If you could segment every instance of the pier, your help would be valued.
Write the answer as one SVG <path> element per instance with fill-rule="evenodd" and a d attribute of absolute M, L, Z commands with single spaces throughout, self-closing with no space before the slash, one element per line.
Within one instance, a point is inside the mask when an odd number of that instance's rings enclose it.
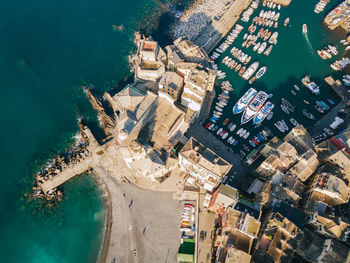
<path fill-rule="evenodd" d="M 193 42 L 204 48 L 207 53 L 210 53 L 214 48 L 231 29 L 238 20 L 242 11 L 246 9 L 250 4 L 253 0 L 235 0 L 227 10 L 222 16 L 219 20 L 213 20 L 199 35 Z"/>
<path fill-rule="evenodd" d="M 41 187 L 44 193 L 47 193 L 74 177 L 76 175 L 81 174 L 86 171 L 90 168 L 93 162 L 91 156 L 90 156 L 85 159 L 80 161 L 80 162 L 70 169 L 63 170 L 62 172 L 53 177 L 41 184 Z"/>
<path fill-rule="evenodd" d="M 341 99 L 341 102 L 337 105 L 331 109 L 319 120 L 312 126 L 308 129 L 309 133 L 312 135 L 317 135 L 321 133 L 322 133 L 324 128 L 329 128 L 329 126 L 334 120 L 340 110 L 345 108 L 347 104 L 348 98 L 348 94 L 347 90 L 342 84 L 339 80 L 335 80 L 330 76 L 329 76 L 325 78 L 325 81 L 332 89 Z"/>

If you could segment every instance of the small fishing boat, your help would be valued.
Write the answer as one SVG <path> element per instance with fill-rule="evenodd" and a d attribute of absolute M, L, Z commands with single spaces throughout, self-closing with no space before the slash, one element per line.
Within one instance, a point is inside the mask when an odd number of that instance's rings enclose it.
<path fill-rule="evenodd" d="M 235 133 L 238 135 L 242 134 L 240 133 L 245 129 L 241 128 Z"/>
<path fill-rule="evenodd" d="M 221 128 L 215 133 L 218 135 L 222 133 L 223 132 L 223 128 Z"/>
<path fill-rule="evenodd" d="M 208 122 L 205 127 L 206 128 L 208 129 L 210 127 L 211 123 L 212 122 Z"/>
<path fill-rule="evenodd" d="M 218 106 L 215 106 L 215 109 L 218 111 L 222 112 L 224 110 Z"/>
<path fill-rule="evenodd" d="M 254 81 L 256 80 L 256 77 L 254 76 L 248 81 L 250 85 L 251 84 L 255 82 Z"/>
<path fill-rule="evenodd" d="M 223 140 L 227 138 L 229 134 L 228 132 L 225 132 L 223 136 L 222 137 Z"/>
<path fill-rule="evenodd" d="M 267 68 L 265 67 L 267 66 L 262 66 L 257 72 L 255 76 L 257 80 L 258 79 L 261 78 L 265 73 Z"/>
<path fill-rule="evenodd" d="M 226 125 L 228 123 L 229 119 L 227 117 L 223 123 L 223 125 Z"/>
<path fill-rule="evenodd" d="M 289 114 L 289 110 L 284 106 L 286 105 L 281 104 L 280 106 L 283 111 L 287 114 Z"/>
<path fill-rule="evenodd" d="M 304 103 L 308 105 L 311 103 L 306 100 L 303 100 Z"/>
<path fill-rule="evenodd" d="M 237 64 L 239 65 L 235 68 L 235 72 L 239 71 L 241 68 L 241 64 Z"/>
<path fill-rule="evenodd" d="M 267 140 L 267 136 L 265 135 L 263 131 L 258 134 L 264 139 L 262 140 Z"/>
<path fill-rule="evenodd" d="M 215 124 L 214 123 L 212 124 L 208 127 L 208 130 L 212 130 L 214 128 Z"/>
<path fill-rule="evenodd" d="M 284 21 L 284 26 L 287 26 L 289 22 L 289 21 L 290 20 L 288 16 Z"/>
<path fill-rule="evenodd" d="M 273 117 L 273 112 L 272 111 L 267 115 L 266 119 L 269 120 Z"/>
<path fill-rule="evenodd" d="M 265 141 L 264 140 L 264 138 L 258 133 L 256 136 L 259 140 L 261 142 Z"/>
<path fill-rule="evenodd" d="M 256 147 L 255 143 L 251 140 L 249 140 L 249 144 L 253 147 Z"/>
<path fill-rule="evenodd" d="M 313 114 L 309 112 L 305 109 L 302 110 L 303 115 L 312 120 L 316 119 L 315 118 Z"/>
<path fill-rule="evenodd" d="M 293 90 L 291 90 L 291 93 L 295 96 L 296 96 L 296 92 Z"/>
<path fill-rule="evenodd" d="M 244 134 L 243 138 L 246 139 L 249 137 L 250 133 L 251 132 L 248 132 Z"/>
<path fill-rule="evenodd" d="M 284 131 L 285 133 L 285 130 L 281 122 L 282 121 L 277 121 L 279 122 L 274 123 L 274 125 L 279 131 L 283 133 Z"/>
<path fill-rule="evenodd" d="M 240 76 L 242 76 L 246 69 L 246 68 L 244 65 L 240 70 L 238 74 Z"/>
<path fill-rule="evenodd" d="M 261 143 L 259 142 L 261 142 L 259 138 L 256 136 L 255 135 L 253 140 L 252 138 L 253 142 Z M 257 144 L 256 143 L 256 145 L 257 145 Z"/>
<path fill-rule="evenodd" d="M 221 116 L 222 114 L 222 112 L 220 111 L 213 111 L 214 114 Z"/>
<path fill-rule="evenodd" d="M 217 127 L 219 126 L 215 125 L 212 131 L 215 131 L 219 128 Z"/>
<path fill-rule="evenodd" d="M 301 89 L 295 84 L 294 85 L 294 89 L 298 91 Z"/>
<path fill-rule="evenodd" d="M 332 105 L 334 105 L 335 104 L 333 100 L 329 99 L 328 98 L 328 102 Z"/>
<path fill-rule="evenodd" d="M 247 130 L 243 130 L 239 135 L 241 137 L 242 137 L 246 134 Z"/>
<path fill-rule="evenodd" d="M 308 30 L 307 29 L 307 25 L 305 24 L 304 23 L 302 27 L 302 31 L 305 35 L 306 34 Z"/>
<path fill-rule="evenodd" d="M 286 131 L 290 130 L 289 129 L 285 121 L 283 120 L 281 120 L 281 123 L 283 127 L 285 130 Z"/>
<path fill-rule="evenodd" d="M 216 119 L 212 118 L 210 118 L 210 121 L 214 123 L 218 122 L 217 121 Z"/>
<path fill-rule="evenodd" d="M 213 115 L 213 119 L 214 117 L 217 121 L 221 116 L 214 114 Z"/>
<path fill-rule="evenodd" d="M 236 126 L 236 124 L 233 124 L 230 128 L 230 130 L 231 132 L 235 130 Z"/>
<path fill-rule="evenodd" d="M 291 121 L 292 125 L 296 127 L 300 125 L 299 124 L 294 118 L 290 118 L 290 123 Z"/>

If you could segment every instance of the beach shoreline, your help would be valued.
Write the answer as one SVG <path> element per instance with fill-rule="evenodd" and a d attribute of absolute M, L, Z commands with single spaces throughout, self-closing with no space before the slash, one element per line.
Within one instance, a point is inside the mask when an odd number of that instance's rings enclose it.
<path fill-rule="evenodd" d="M 105 197 L 107 208 L 103 240 L 97 263 L 112 262 L 115 257 L 117 262 L 153 262 L 163 261 L 167 258 L 172 262 L 176 259 L 177 251 L 180 242 L 178 229 L 181 212 L 179 200 L 173 200 L 173 192 L 168 192 L 148 190 L 131 183 L 121 183 L 114 174 L 110 174 L 102 166 L 98 166 L 93 169 L 96 176 L 96 180 L 101 180 L 108 188 L 102 190 L 109 193 Z M 137 256 L 132 255 L 135 248 L 137 251 Z M 156 207 L 152 204 L 159 203 Z M 142 231 L 146 232 L 145 236 Z"/>
<path fill-rule="evenodd" d="M 111 232 L 112 216 L 112 199 L 107 185 L 103 178 L 98 174 L 94 172 L 93 173 L 94 177 L 93 175 L 94 180 L 96 180 L 99 185 L 100 195 L 102 197 L 104 205 L 105 211 L 105 218 L 102 242 L 99 252 L 97 262 L 100 263 L 105 263 L 107 259 L 107 257 L 110 241 Z"/>

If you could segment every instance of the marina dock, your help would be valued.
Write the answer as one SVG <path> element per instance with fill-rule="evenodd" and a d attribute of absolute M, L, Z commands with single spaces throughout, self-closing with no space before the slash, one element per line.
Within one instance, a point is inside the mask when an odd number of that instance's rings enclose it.
<path fill-rule="evenodd" d="M 337 115 L 342 108 L 343 110 L 346 106 L 346 101 L 347 103 L 348 99 L 347 89 L 343 86 L 339 80 L 335 80 L 330 76 L 329 76 L 325 78 L 325 81 L 332 89 L 341 99 L 341 102 L 330 110 L 330 111 L 314 124 L 308 130 L 311 135 L 316 135 L 324 131 L 323 130 L 323 129 L 329 127 L 329 126 L 334 120 Z"/>
<path fill-rule="evenodd" d="M 204 48 L 207 53 L 210 53 L 213 49 L 230 30 L 233 26 L 238 20 L 242 11 L 248 7 L 253 0 L 235 0 L 219 20 L 215 20 L 206 27 L 193 42 Z"/>

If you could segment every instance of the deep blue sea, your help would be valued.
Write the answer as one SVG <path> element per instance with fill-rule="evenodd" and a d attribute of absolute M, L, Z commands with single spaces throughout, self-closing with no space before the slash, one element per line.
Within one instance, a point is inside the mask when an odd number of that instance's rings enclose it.
<path fill-rule="evenodd" d="M 64 185 L 64 201 L 54 209 L 42 208 L 37 200 L 29 202 L 27 193 L 31 192 L 33 175 L 47 159 L 62 151 L 72 143 L 74 134 L 78 131 L 77 119 L 80 115 L 92 126 L 98 122 L 80 86 L 85 83 L 93 84 L 97 93 L 114 88 L 129 75 L 127 57 L 134 48 L 132 41 L 134 31 L 141 30 L 163 36 L 162 40 L 166 42 L 167 17 L 159 19 L 163 10 L 159 2 L 167 4 L 175 1 L 165 0 L 160 1 L 144 0 L 83 0 L 68 1 L 38 0 L 33 1 L 21 0 L 6 1 L 2 0 L 0 4 L 0 88 L 1 92 L 0 115 L 0 216 L 0 240 L 1 262 L 46 262 L 95 262 L 101 245 L 104 223 L 104 207 L 94 180 L 88 176 L 79 176 Z M 123 30 L 116 29 L 117 26 L 124 26 Z M 158 29 L 159 21 L 163 22 Z"/>
<path fill-rule="evenodd" d="M 0 242 L 1 262 L 52 263 L 65 262 L 96 262 L 103 235 L 105 212 L 98 188 L 91 176 L 79 176 L 64 185 L 64 200 L 54 209 L 42 208 L 39 201 L 31 201 L 27 194 L 31 192 L 33 176 L 46 161 L 69 146 L 78 130 L 77 119 L 81 115 L 98 136 L 103 136 L 98 132 L 96 116 L 81 88 L 81 84 L 94 84 L 96 93 L 101 93 L 112 88 L 118 89 L 122 87 L 121 82 L 130 76 L 127 57 L 135 48 L 132 42 L 134 32 L 140 30 L 152 35 L 162 44 L 168 43 L 167 32 L 169 17 L 160 15 L 165 11 L 160 2 L 167 6 L 175 0 L 83 0 L 68 1 L 38 0 L 33 1 L 19 0 L 8 1 L 2 0 L 0 4 L 0 88 L 1 92 L 0 115 Z M 307 73 L 319 80 L 331 71 L 326 61 L 320 60 L 312 51 L 329 42 L 334 43 L 339 39 L 321 26 L 322 18 L 325 14 L 315 15 L 313 11 L 314 0 L 307 4 L 300 0 L 293 0 L 291 6 L 283 11 L 283 17 L 290 16 L 292 26 L 282 29 L 278 45 L 269 58 L 261 59 L 269 67 L 265 77 L 254 83 L 275 94 L 277 99 L 282 93 L 290 95 L 292 84 Z M 244 84 L 237 76 L 232 75 L 228 79 L 233 82 L 235 96 L 230 103 L 235 102 L 243 91 Z M 301 32 L 302 23 L 308 23 L 311 47 Z M 324 83 L 320 83 L 323 95 L 333 96 Z M 192 0 L 177 0 L 183 5 L 188 4 Z M 308 97 L 307 90 L 303 90 L 303 95 Z M 123 26 L 123 30 L 119 30 L 118 26 Z M 301 104 L 295 100 L 296 105 Z"/>

